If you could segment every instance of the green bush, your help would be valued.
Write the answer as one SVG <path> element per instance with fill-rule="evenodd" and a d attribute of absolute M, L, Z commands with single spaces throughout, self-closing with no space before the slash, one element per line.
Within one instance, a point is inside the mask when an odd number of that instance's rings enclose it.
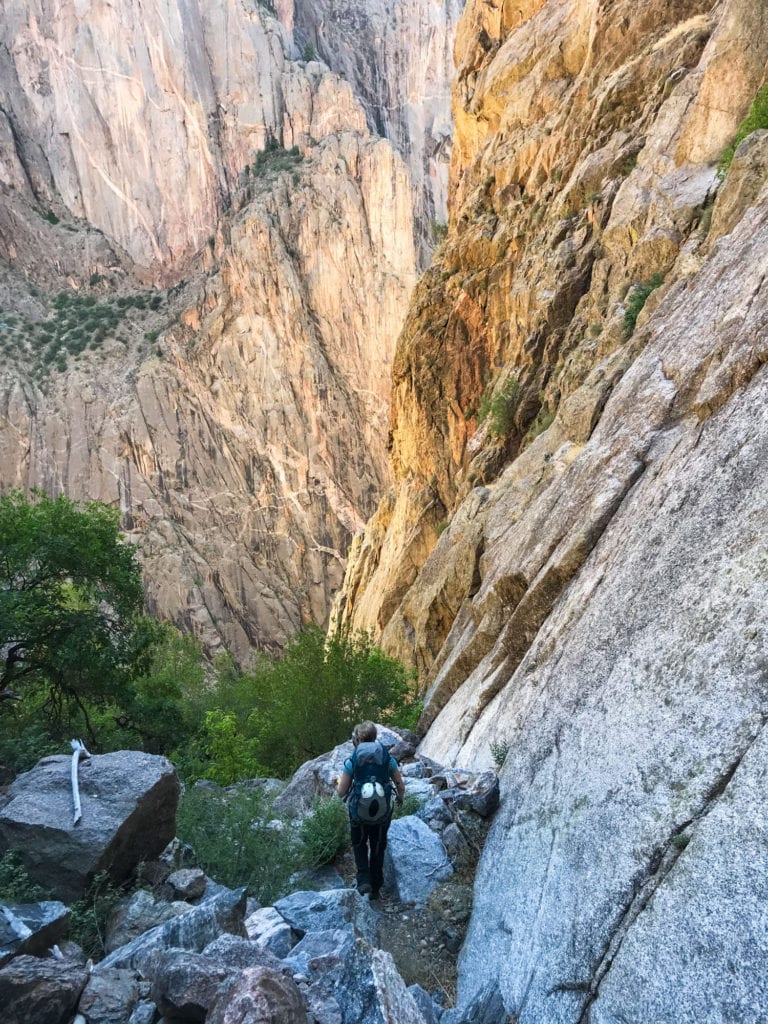
<path fill-rule="evenodd" d="M 81 946 L 86 956 L 94 960 L 101 960 L 106 953 L 105 942 L 106 923 L 124 893 L 114 885 L 106 872 L 101 872 L 96 875 L 84 896 L 70 907 L 70 919 L 67 938 Z"/>
<path fill-rule="evenodd" d="M 243 886 L 263 904 L 268 905 L 288 890 L 288 877 L 303 866 L 301 845 L 296 829 L 286 822 L 281 822 L 283 828 L 267 827 L 268 803 L 260 792 L 254 790 L 228 791 L 188 788 L 180 802 L 177 817 L 177 835 L 194 848 L 199 866 L 220 883 L 233 888 Z"/>
<path fill-rule="evenodd" d="M 510 748 L 509 742 L 505 740 L 500 741 L 492 741 L 490 744 L 491 755 L 497 770 L 500 770 L 504 764 Z"/>
<path fill-rule="evenodd" d="M 349 841 L 349 817 L 346 805 L 336 797 L 325 800 L 317 800 L 313 805 L 311 812 L 303 821 L 300 828 L 300 836 L 304 846 L 307 867 L 314 868 L 330 863 L 336 858 L 337 854 L 347 846 Z"/>
<path fill-rule="evenodd" d="M 490 433 L 496 437 L 506 437 L 511 433 L 514 423 L 514 415 L 520 399 L 520 386 L 518 380 L 513 376 L 508 378 L 499 390 L 494 395 L 484 394 L 480 400 L 478 412 L 478 421 L 482 423 L 488 420 Z"/>
<path fill-rule="evenodd" d="M 651 293 L 663 284 L 665 278 L 660 274 L 655 274 L 648 282 L 634 284 L 630 290 L 623 320 L 623 332 L 626 339 L 632 336 L 636 327 L 638 317 Z"/>
<path fill-rule="evenodd" d="M 722 180 L 726 177 L 736 151 L 741 142 L 756 130 L 768 128 L 768 86 L 764 86 L 758 93 L 751 105 L 747 115 L 741 124 L 733 141 L 724 151 L 718 164 L 718 177 Z"/>
<path fill-rule="evenodd" d="M 30 880 L 26 870 L 17 855 L 9 851 L 0 858 L 0 903 L 31 903 L 45 900 L 50 898 L 50 894 Z"/>
<path fill-rule="evenodd" d="M 310 62 L 316 60 L 316 51 L 313 42 L 308 41 L 303 48 L 303 61 Z"/>
<path fill-rule="evenodd" d="M 416 814 L 422 804 L 418 797 L 413 793 L 406 793 L 402 805 L 395 804 L 393 816 L 396 819 Z"/>

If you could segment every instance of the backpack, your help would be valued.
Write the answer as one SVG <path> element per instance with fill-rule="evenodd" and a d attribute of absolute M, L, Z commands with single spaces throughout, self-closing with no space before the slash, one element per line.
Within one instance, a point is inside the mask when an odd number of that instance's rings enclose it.
<path fill-rule="evenodd" d="M 349 805 L 351 817 L 363 824 L 380 824 L 389 819 L 392 808 L 392 786 L 390 781 L 389 752 L 380 741 L 359 743 L 351 757 L 353 773 L 352 793 Z"/>

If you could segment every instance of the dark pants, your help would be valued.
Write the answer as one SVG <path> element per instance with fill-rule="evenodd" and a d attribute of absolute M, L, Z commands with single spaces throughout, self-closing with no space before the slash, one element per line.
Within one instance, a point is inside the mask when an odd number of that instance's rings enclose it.
<path fill-rule="evenodd" d="M 363 884 L 370 884 L 372 891 L 377 894 L 383 884 L 383 867 L 384 855 L 387 843 L 387 832 L 389 825 L 389 820 L 379 824 L 364 824 L 356 822 L 350 819 L 351 833 L 351 840 L 356 866 L 356 880 L 358 887 Z"/>

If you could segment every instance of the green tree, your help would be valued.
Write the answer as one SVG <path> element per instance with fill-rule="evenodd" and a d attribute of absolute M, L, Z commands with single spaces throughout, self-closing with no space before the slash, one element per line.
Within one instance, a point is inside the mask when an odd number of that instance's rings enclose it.
<path fill-rule="evenodd" d="M 317 627 L 296 634 L 279 659 L 262 659 L 253 672 L 243 676 L 238 685 L 239 696 L 250 695 L 250 714 L 241 724 L 242 735 L 256 740 L 255 753 L 259 760 L 279 775 L 288 775 L 304 761 L 315 757 L 348 738 L 355 723 L 365 719 L 413 727 L 421 706 L 413 690 L 413 680 L 400 662 L 384 654 L 366 633 L 339 633 L 329 638 Z"/>
<path fill-rule="evenodd" d="M 60 727 L 75 707 L 79 711 L 90 742 L 98 742 L 88 706 L 97 705 L 125 705 L 130 703 L 130 681 L 140 671 L 160 633 L 158 625 L 142 615 L 143 597 L 141 579 L 134 548 L 122 542 L 117 511 L 97 502 L 79 505 L 62 496 L 52 499 L 37 493 L 29 500 L 17 491 L 0 498 L 0 696 L 28 696 L 54 727 Z"/>

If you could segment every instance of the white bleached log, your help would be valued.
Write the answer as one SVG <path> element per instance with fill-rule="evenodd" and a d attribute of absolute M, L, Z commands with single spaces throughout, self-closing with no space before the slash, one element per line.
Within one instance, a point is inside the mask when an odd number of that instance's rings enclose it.
<path fill-rule="evenodd" d="M 78 768 L 80 757 L 91 758 L 90 754 L 81 740 L 72 739 L 70 742 L 73 750 L 71 765 L 71 778 L 73 798 L 73 805 L 74 819 L 73 824 L 77 824 L 82 816 L 78 779 Z"/>

